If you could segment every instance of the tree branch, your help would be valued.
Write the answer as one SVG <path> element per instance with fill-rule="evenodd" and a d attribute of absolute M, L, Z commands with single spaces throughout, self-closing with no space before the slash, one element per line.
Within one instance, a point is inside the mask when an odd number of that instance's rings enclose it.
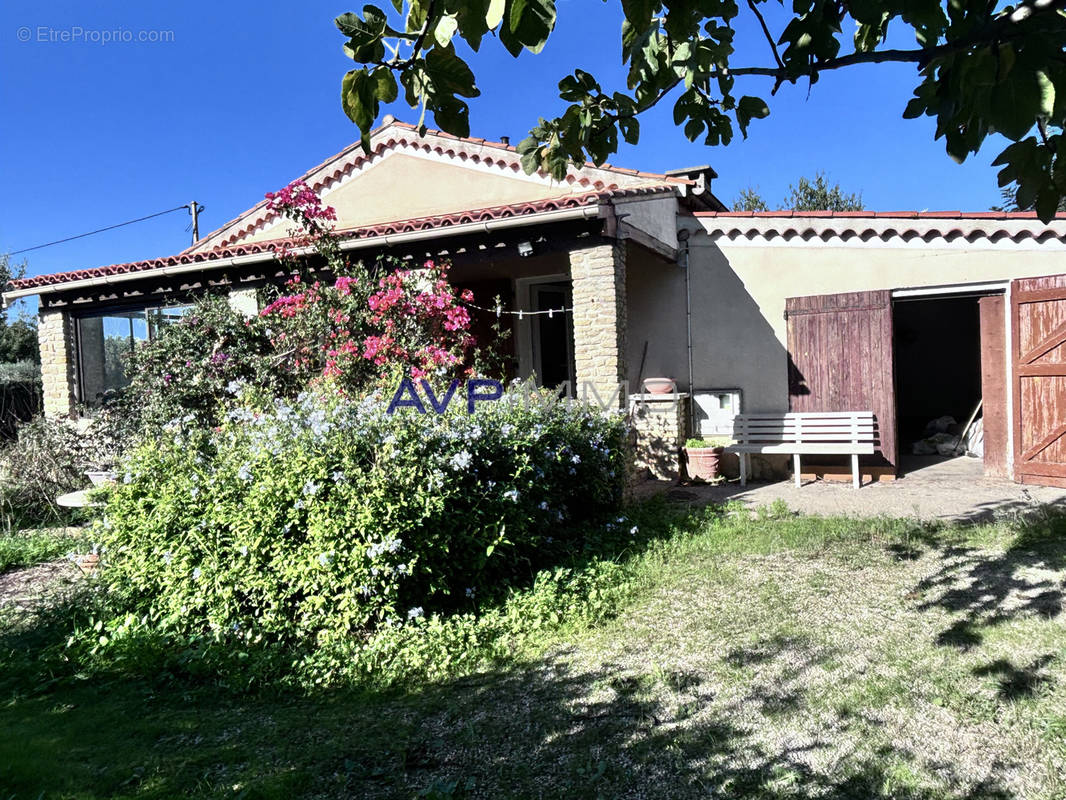
<path fill-rule="evenodd" d="M 779 69 L 785 70 L 785 66 L 777 48 L 777 44 L 770 31 L 764 17 L 759 10 L 755 0 L 747 0 L 747 4 L 758 20 L 769 45 L 777 65 Z M 774 96 L 784 79 L 779 77 L 771 93 Z"/>

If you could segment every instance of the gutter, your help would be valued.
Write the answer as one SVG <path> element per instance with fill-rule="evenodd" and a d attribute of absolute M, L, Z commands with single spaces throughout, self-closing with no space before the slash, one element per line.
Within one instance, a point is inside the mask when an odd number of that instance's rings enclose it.
<path fill-rule="evenodd" d="M 549 211 L 415 231 L 341 241 L 341 251 L 355 251 L 406 244 L 433 239 L 448 238 L 473 233 L 485 233 L 547 223 L 587 219 L 602 216 L 603 203 L 587 206 Z M 273 251 L 264 250 L 258 253 L 188 263 L 93 277 L 15 290 L 2 293 L 3 308 L 7 308 L 13 301 L 23 297 L 44 295 L 130 282 L 153 277 L 164 277 L 274 261 Z M 313 248 L 301 248 L 293 251 L 297 255 L 305 255 L 313 252 Z"/>

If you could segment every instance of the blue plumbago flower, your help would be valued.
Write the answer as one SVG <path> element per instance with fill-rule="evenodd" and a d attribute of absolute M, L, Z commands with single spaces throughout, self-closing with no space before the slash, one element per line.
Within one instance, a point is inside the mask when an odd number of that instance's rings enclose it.
<path fill-rule="evenodd" d="M 192 571 L 192 576 L 194 580 L 198 580 L 201 576 L 202 572 L 201 573 L 201 568 L 197 567 Z"/>
<path fill-rule="evenodd" d="M 450 463 L 453 469 L 458 470 L 466 469 L 470 465 L 472 458 L 470 453 L 464 450 L 456 454 L 451 458 Z"/>
<path fill-rule="evenodd" d="M 132 482 L 133 478 L 132 474 L 127 471 L 123 476 L 123 484 L 129 484 Z"/>
<path fill-rule="evenodd" d="M 476 592 L 475 588 L 468 587 L 465 590 L 466 597 L 471 598 L 475 596 Z"/>
<path fill-rule="evenodd" d="M 320 488 L 320 484 L 316 483 L 312 480 L 308 480 L 302 491 L 305 496 L 315 496 L 318 492 Z"/>
<path fill-rule="evenodd" d="M 542 510 L 548 510 L 548 505 L 547 501 L 542 501 L 539 505 L 538 507 Z"/>
<path fill-rule="evenodd" d="M 424 612 L 422 607 L 410 608 L 407 614 L 408 619 L 415 619 L 423 616 Z"/>
<path fill-rule="evenodd" d="M 242 545 L 239 550 L 240 554 L 243 556 L 247 556 L 248 552 L 248 548 L 246 545 Z"/>
<path fill-rule="evenodd" d="M 546 536 L 545 539 L 546 543 L 549 544 L 553 543 L 554 539 L 550 536 Z"/>
<path fill-rule="evenodd" d="M 237 473 L 237 477 L 241 480 L 249 483 L 253 478 L 251 469 L 248 463 L 242 464 Z"/>
<path fill-rule="evenodd" d="M 571 460 L 573 464 L 580 464 L 581 462 L 581 456 L 575 453 L 572 457 Z"/>
<path fill-rule="evenodd" d="M 503 493 L 503 497 L 512 501 L 513 502 L 518 502 L 519 493 L 517 489 L 513 488 Z"/>
<path fill-rule="evenodd" d="M 501 436 L 505 437 L 510 436 L 513 430 L 513 426 L 509 424 L 504 424 L 500 429 Z"/>
<path fill-rule="evenodd" d="M 242 387 L 242 383 L 236 380 L 232 380 L 227 384 L 226 389 L 228 394 L 235 395 L 239 392 Z"/>
<path fill-rule="evenodd" d="M 630 530 L 630 535 L 636 535 L 639 531 L 639 527 L 635 524 Z"/>
<path fill-rule="evenodd" d="M 401 564 L 397 566 L 395 571 L 400 574 L 405 574 L 408 572 L 408 568 L 406 564 Z"/>
<path fill-rule="evenodd" d="M 402 541 L 397 538 L 380 542 L 370 546 L 367 551 L 367 555 L 372 558 L 376 558 L 386 552 L 395 553 L 401 549 L 402 545 Z"/>
<path fill-rule="evenodd" d="M 341 483 L 345 482 L 347 478 L 343 471 L 337 470 L 332 473 L 332 480 L 336 483 Z"/>
<path fill-rule="evenodd" d="M 162 556 L 162 561 L 166 564 L 170 564 L 173 558 L 171 551 L 166 551 Z"/>
<path fill-rule="evenodd" d="M 318 562 L 321 566 L 325 566 L 329 564 L 331 560 L 331 556 L 327 553 L 323 553 L 318 555 Z"/>
<path fill-rule="evenodd" d="M 190 497 L 195 499 L 200 493 L 199 487 L 194 486 L 190 490 Z"/>
<path fill-rule="evenodd" d="M 239 622 L 235 621 L 234 621 L 231 626 L 233 631 L 236 632 L 240 631 L 240 626 Z"/>

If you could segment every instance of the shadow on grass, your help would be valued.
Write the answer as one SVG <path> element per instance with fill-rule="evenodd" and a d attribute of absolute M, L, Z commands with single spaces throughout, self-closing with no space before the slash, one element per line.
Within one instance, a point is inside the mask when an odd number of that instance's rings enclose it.
<path fill-rule="evenodd" d="M 1053 617 L 1062 613 L 1066 595 L 1060 573 L 1066 566 L 1066 511 L 1059 508 L 1042 508 L 1020 517 L 1013 523 L 1016 533 L 1009 547 L 1001 554 L 993 554 L 973 546 L 951 545 L 940 549 L 940 568 L 917 583 L 916 592 L 931 598 L 918 605 L 919 610 L 938 608 L 957 614 L 959 618 L 939 636 L 938 643 L 966 650 L 980 644 L 984 629 L 1027 616 Z"/>
<path fill-rule="evenodd" d="M 711 706 L 713 691 L 691 676 L 680 676 L 676 689 L 654 677 L 627 674 L 615 663 L 591 671 L 575 670 L 563 651 L 551 658 L 450 682 L 410 694 L 330 694 L 317 697 L 243 698 L 197 689 L 164 692 L 140 682 L 68 685 L 55 692 L 15 700 L 0 707 L 0 783 L 6 799 L 51 796 L 160 798 L 182 796 L 294 797 L 303 795 L 349 797 L 610 797 L 855 798 L 914 800 L 1009 797 L 1001 787 L 987 783 L 959 794 L 899 782 L 899 765 L 914 761 L 912 753 L 889 747 L 870 759 L 843 758 L 831 771 L 815 769 L 811 763 L 831 744 L 821 740 L 783 743 L 771 750 L 746 728 L 716 715 Z M 685 703 L 666 701 L 682 691 Z"/>
<path fill-rule="evenodd" d="M 256 797 L 646 797 L 681 798 L 716 796 L 770 800 L 880 798 L 907 800 L 1006 799 L 1009 792 L 992 781 L 972 787 L 942 771 L 949 789 L 930 788 L 918 755 L 893 745 L 869 755 L 840 753 L 841 742 L 865 736 L 873 723 L 839 711 L 816 737 L 766 736 L 767 718 L 801 715 L 809 701 L 802 674 L 821 667 L 825 656 L 801 636 L 778 636 L 726 652 L 722 662 L 735 669 L 771 667 L 772 677 L 751 688 L 735 707 L 715 703 L 715 688 L 696 673 L 635 674 L 612 662 L 579 669 L 565 650 L 543 660 L 519 663 L 412 691 L 239 695 L 201 684 L 188 675 L 162 675 L 155 681 L 133 680 L 116 673 L 48 674 L 33 665 L 34 654 L 62 642 L 69 631 L 57 619 L 0 637 L 0 797 L 76 796 L 85 798 Z M 1022 567 L 1062 563 L 1062 546 L 1053 542 L 1058 521 L 1046 532 L 1022 532 L 995 569 L 968 547 L 950 546 L 944 568 L 924 581 L 928 608 L 937 605 L 962 615 L 960 631 L 980 643 L 980 628 L 1012 610 L 1017 588 L 994 588 Z M 1010 663 L 988 665 L 986 674 L 999 679 L 1005 696 L 1021 697 L 1040 688 L 1042 663 L 1016 668 Z M 916 547 L 943 547 L 927 529 L 917 528 L 900 545 L 908 554 Z M 989 584 L 964 602 L 958 583 L 977 578 Z M 1024 580 L 1034 598 L 1054 589 L 1036 578 Z M 656 541 L 650 534 L 630 547 L 635 551 Z"/>

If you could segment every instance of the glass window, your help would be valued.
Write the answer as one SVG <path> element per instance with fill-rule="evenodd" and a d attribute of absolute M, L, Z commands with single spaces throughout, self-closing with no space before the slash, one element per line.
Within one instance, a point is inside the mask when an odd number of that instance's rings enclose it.
<path fill-rule="evenodd" d="M 188 308 L 183 306 L 131 309 L 81 317 L 78 321 L 78 351 L 79 393 L 81 402 L 90 406 L 97 406 L 110 393 L 125 387 L 129 382 L 127 375 L 128 359 L 137 343 L 155 338 L 163 328 L 179 320 Z"/>

